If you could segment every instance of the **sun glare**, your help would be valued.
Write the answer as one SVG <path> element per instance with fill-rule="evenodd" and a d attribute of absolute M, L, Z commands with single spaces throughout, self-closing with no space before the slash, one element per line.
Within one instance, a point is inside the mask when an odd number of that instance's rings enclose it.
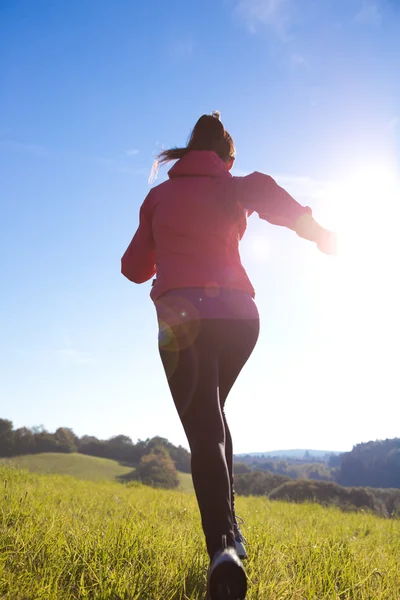
<path fill-rule="evenodd" d="M 360 172 L 356 173 L 350 178 L 337 186 L 335 190 L 336 200 L 339 210 L 339 220 L 338 224 L 341 250 L 339 257 L 346 260 L 351 256 L 364 256 L 365 259 L 374 260 L 382 258 L 386 261 L 390 257 L 382 256 L 382 249 L 394 241 L 388 239 L 388 235 L 392 228 L 393 223 L 398 221 L 400 215 L 399 206 L 400 186 L 395 171 L 387 168 L 370 168 L 366 167 Z"/>
<path fill-rule="evenodd" d="M 366 381 L 373 382 L 369 394 L 385 388 L 393 393 L 398 388 L 396 363 L 399 355 L 400 322 L 399 315 L 400 297 L 399 272 L 400 248 L 398 228 L 400 217 L 400 189 L 399 180 L 394 169 L 366 165 L 361 171 L 353 173 L 347 180 L 336 184 L 331 190 L 330 206 L 334 206 L 334 219 L 338 235 L 338 257 L 329 265 L 320 263 L 319 305 L 322 329 L 328 334 L 329 353 L 336 362 L 341 362 L 342 368 L 341 376 L 352 380 L 352 385 L 356 387 Z"/>
<path fill-rule="evenodd" d="M 252 235 L 250 243 L 250 251 L 254 260 L 263 261 L 271 256 L 271 246 L 266 236 L 262 236 Z"/>

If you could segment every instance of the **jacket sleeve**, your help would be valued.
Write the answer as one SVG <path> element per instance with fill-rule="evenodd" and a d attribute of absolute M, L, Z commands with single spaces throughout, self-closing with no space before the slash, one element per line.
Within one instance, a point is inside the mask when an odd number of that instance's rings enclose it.
<path fill-rule="evenodd" d="M 140 210 L 139 221 L 139 226 L 133 238 L 123 256 L 121 260 L 121 271 L 123 275 L 133 282 L 139 284 L 149 280 L 153 277 L 156 272 L 155 246 L 151 223 L 151 216 L 149 208 L 147 196 Z"/>
<path fill-rule="evenodd" d="M 312 216 L 312 212 L 311 208 L 302 206 L 285 190 L 277 184 L 273 178 L 260 172 L 255 172 L 251 174 L 243 177 L 234 177 L 234 182 L 237 202 L 250 212 L 257 212 L 261 219 L 263 219 L 273 224 L 287 227 L 295 231 L 298 229 L 299 220 L 306 215 Z"/>

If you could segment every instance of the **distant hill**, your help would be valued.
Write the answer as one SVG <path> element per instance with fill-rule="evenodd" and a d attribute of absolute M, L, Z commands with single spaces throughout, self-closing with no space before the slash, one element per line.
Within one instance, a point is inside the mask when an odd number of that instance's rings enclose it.
<path fill-rule="evenodd" d="M 48 452 L 44 453 L 25 455 L 0 460 L 1 463 L 27 469 L 30 471 L 45 473 L 54 473 L 64 475 L 70 475 L 77 478 L 95 481 L 102 480 L 114 480 L 132 471 L 132 467 L 126 467 L 111 459 L 101 458 L 75 453 L 55 453 Z"/>
<path fill-rule="evenodd" d="M 304 459 L 305 455 L 311 458 L 323 458 L 330 455 L 339 455 L 344 453 L 340 451 L 320 450 L 298 449 L 291 449 L 289 450 L 279 450 L 260 452 L 237 454 L 234 458 L 242 458 L 246 456 L 255 457 L 263 457 L 283 458 Z"/>
<path fill-rule="evenodd" d="M 11 458 L 6 458 L 0 459 L 0 463 L 8 466 L 13 465 L 16 467 L 26 469 L 30 471 L 51 474 L 69 475 L 79 479 L 95 481 L 108 480 L 116 481 L 123 480 L 123 477 L 132 472 L 134 468 L 121 465 L 118 461 L 110 459 L 91 456 L 78 453 L 56 453 L 46 452 L 36 454 L 24 455 Z M 192 481 L 190 474 L 177 472 L 180 482 L 180 488 L 184 491 L 193 491 Z"/>

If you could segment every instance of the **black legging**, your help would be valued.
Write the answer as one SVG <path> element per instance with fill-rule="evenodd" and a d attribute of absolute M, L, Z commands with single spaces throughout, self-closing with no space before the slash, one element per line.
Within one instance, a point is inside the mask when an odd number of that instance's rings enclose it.
<path fill-rule="evenodd" d="M 224 412 L 225 401 L 237 377 L 253 350 L 259 334 L 259 322 L 256 318 L 251 320 L 215 319 L 201 319 L 160 331 L 159 350 L 173 399 L 185 431 L 191 451 L 191 465 L 193 482 L 201 515 L 202 525 L 210 558 L 220 548 L 222 535 L 226 533 L 228 546 L 234 546 L 233 518 L 234 510 L 233 473 L 233 452 L 231 436 Z"/>

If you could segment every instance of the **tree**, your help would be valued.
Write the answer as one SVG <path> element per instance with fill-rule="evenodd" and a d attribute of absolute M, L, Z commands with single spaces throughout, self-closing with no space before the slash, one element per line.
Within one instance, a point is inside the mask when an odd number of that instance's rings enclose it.
<path fill-rule="evenodd" d="M 276 460 L 274 464 L 274 461 L 270 460 L 263 460 L 263 461 L 256 464 L 257 469 L 259 469 L 263 471 L 275 472 L 275 464 L 278 464 Z"/>
<path fill-rule="evenodd" d="M 171 444 L 169 449 L 169 453 L 172 459 L 175 463 L 176 469 L 181 472 L 190 473 L 191 471 L 191 455 L 184 447 L 180 446 L 176 447 Z"/>
<path fill-rule="evenodd" d="M 176 469 L 183 472 L 190 473 L 191 471 L 191 455 L 186 449 L 181 446 L 176 447 L 166 439 L 159 436 L 152 437 L 154 438 L 143 440 L 138 440 L 138 442 L 132 446 L 131 453 L 131 462 L 134 464 L 138 464 L 143 456 L 150 454 L 167 451 L 175 464 Z"/>
<path fill-rule="evenodd" d="M 290 479 L 288 477 L 261 471 L 250 471 L 252 472 L 235 475 L 235 489 L 238 494 L 243 495 L 263 495 L 267 494 Z"/>
<path fill-rule="evenodd" d="M 78 452 L 88 455 L 99 457 L 105 457 L 107 454 L 107 442 L 100 440 L 94 436 L 84 435 L 79 439 L 78 448 Z"/>
<path fill-rule="evenodd" d="M 67 453 L 72 452 L 76 452 L 78 449 L 78 438 L 70 428 L 61 427 L 56 430 L 54 436 L 58 446 L 58 451 Z"/>
<path fill-rule="evenodd" d="M 0 456 L 4 457 L 8 457 L 13 455 L 14 447 L 14 439 L 13 424 L 10 420 L 4 419 L 0 419 Z"/>
<path fill-rule="evenodd" d="M 234 466 L 233 464 L 234 470 L 234 474 L 240 474 L 247 473 L 251 472 L 251 469 L 249 465 L 243 462 L 234 462 Z"/>
<path fill-rule="evenodd" d="M 131 438 L 125 435 L 117 435 L 117 436 L 110 438 L 107 443 L 107 452 L 106 456 L 112 459 L 125 462 L 131 462 L 132 458 L 132 454 L 133 444 Z"/>
<path fill-rule="evenodd" d="M 36 450 L 36 446 L 35 437 L 31 429 L 26 427 L 21 427 L 14 431 L 14 455 L 33 454 Z"/>
<path fill-rule="evenodd" d="M 386 507 L 382 500 L 375 495 L 371 489 L 353 487 L 346 488 L 332 482 L 305 480 L 297 480 L 284 483 L 269 494 L 270 500 L 280 500 L 299 503 L 306 502 L 316 502 L 326 506 L 332 504 L 344 510 L 369 510 L 383 516 L 388 516 Z"/>
<path fill-rule="evenodd" d="M 338 481 L 341 485 L 350 486 L 366 486 L 379 488 L 396 487 L 400 487 L 400 461 L 397 457 L 397 454 L 400 449 L 400 438 L 395 438 L 359 444 L 353 447 L 352 451 L 342 454 L 340 468 L 338 475 Z"/>
<path fill-rule="evenodd" d="M 47 432 L 44 428 L 37 433 L 34 434 L 35 439 L 36 451 L 40 453 L 41 452 L 59 452 L 59 445 L 55 437 L 55 435 Z"/>
<path fill-rule="evenodd" d="M 390 486 L 393 487 L 400 488 L 400 447 L 398 448 L 393 448 L 389 453 L 387 457 L 387 469 L 388 481 L 390 482 Z"/>
<path fill-rule="evenodd" d="M 156 487 L 169 488 L 174 488 L 179 485 L 179 481 L 176 468 L 171 458 L 166 450 L 163 450 L 145 455 L 141 458 L 140 463 L 136 471 L 136 478 L 140 480 L 142 483 Z"/>
<path fill-rule="evenodd" d="M 331 468 L 335 468 L 340 467 L 341 461 L 341 454 L 330 454 L 328 460 L 328 466 Z"/>

